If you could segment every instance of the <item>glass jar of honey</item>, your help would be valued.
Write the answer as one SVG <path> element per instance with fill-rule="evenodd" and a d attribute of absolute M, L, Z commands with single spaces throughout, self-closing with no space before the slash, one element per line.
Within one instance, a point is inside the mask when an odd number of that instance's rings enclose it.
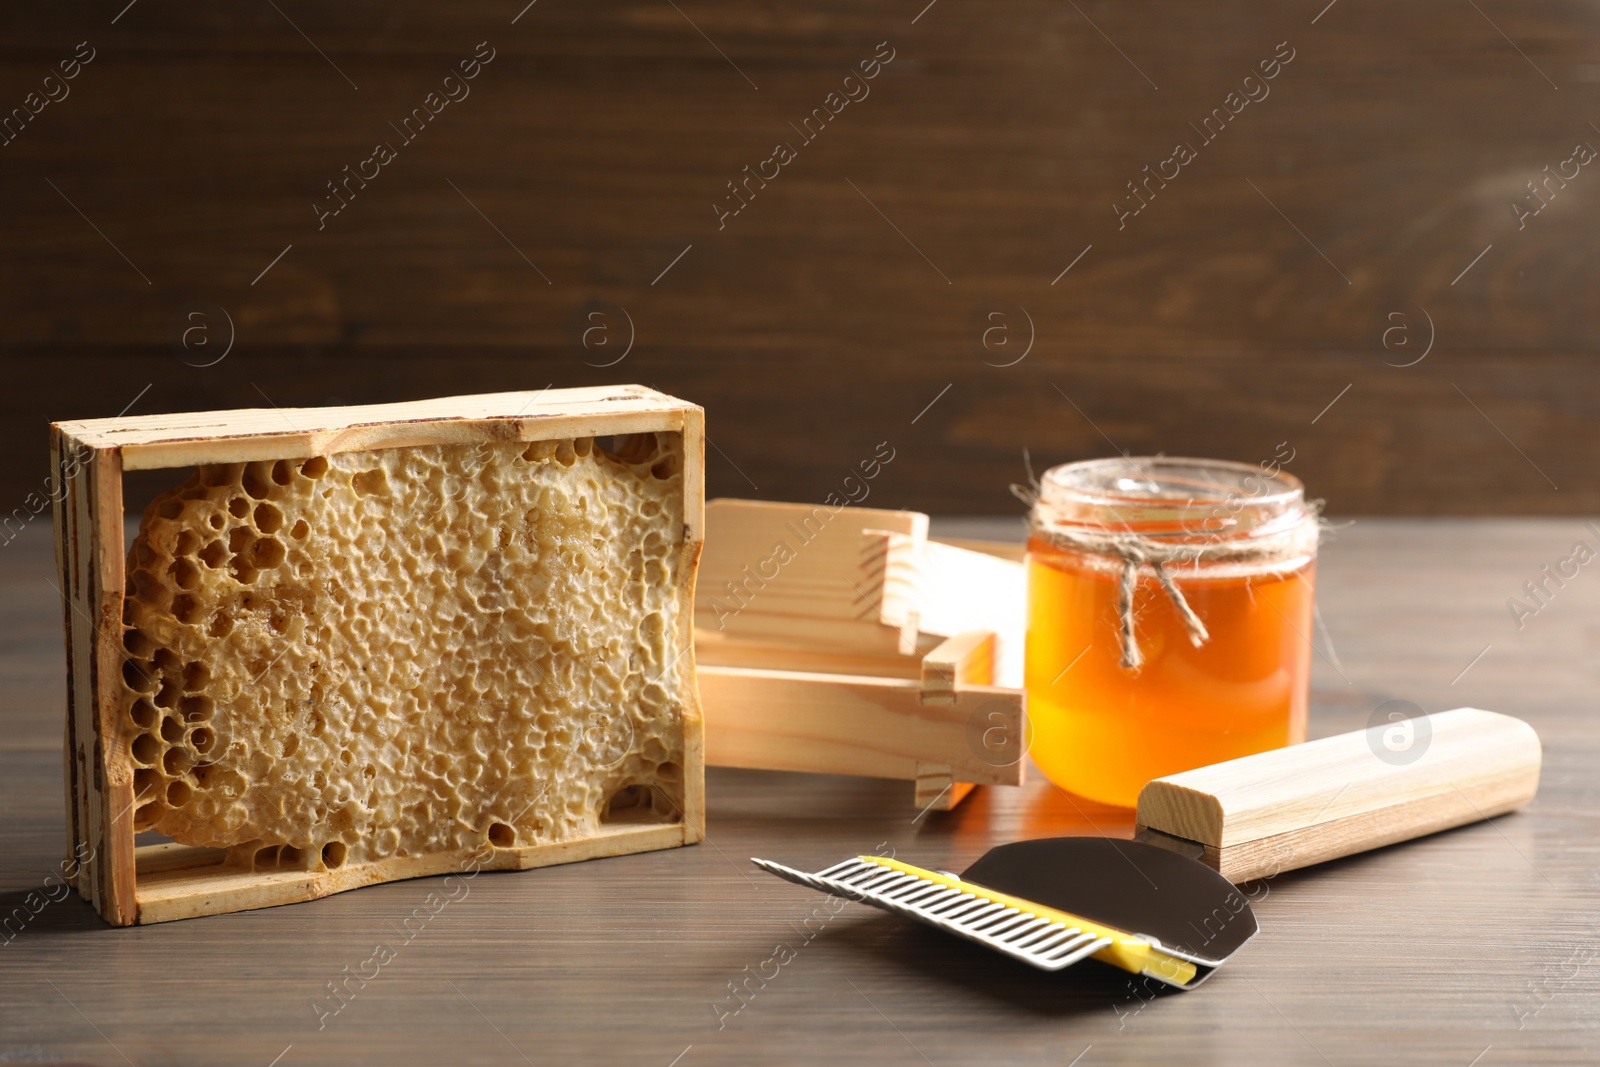
<path fill-rule="evenodd" d="M 1048 470 L 1036 492 L 1028 551 L 1028 614 L 1026 681 L 1033 738 L 1030 754 L 1047 777 L 1067 791 L 1107 804 L 1132 807 L 1143 784 L 1154 778 L 1302 741 L 1306 734 L 1318 518 L 1299 481 L 1271 462 L 1256 465 L 1199 459 L 1119 457 L 1067 464 Z"/>

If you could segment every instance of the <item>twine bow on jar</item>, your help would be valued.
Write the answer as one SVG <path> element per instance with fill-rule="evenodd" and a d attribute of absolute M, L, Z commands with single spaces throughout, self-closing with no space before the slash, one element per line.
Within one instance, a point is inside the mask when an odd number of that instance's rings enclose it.
<path fill-rule="evenodd" d="M 1013 485 L 1013 493 L 1033 506 L 1032 535 L 1050 545 L 1088 555 L 1121 561 L 1117 603 L 1121 667 L 1136 671 L 1144 661 L 1135 630 L 1134 599 L 1141 568 L 1150 571 L 1182 620 L 1192 645 L 1200 649 L 1211 639 L 1209 631 L 1169 572 L 1168 564 L 1202 565 L 1206 564 L 1271 565 L 1295 559 L 1315 550 L 1320 531 L 1319 502 L 1313 502 L 1293 524 L 1245 538 L 1232 538 L 1220 532 L 1196 539 L 1176 540 L 1134 532 L 1095 528 L 1056 520 L 1040 502 L 1036 490 Z"/>
<path fill-rule="evenodd" d="M 1166 563 L 1191 562 L 1203 557 L 1205 545 L 1166 544 L 1138 534 L 1056 529 L 1037 532 L 1051 544 L 1089 554 L 1116 558 L 1122 561 L 1117 604 L 1122 667 L 1130 671 L 1139 668 L 1144 660 L 1135 633 L 1133 604 L 1140 567 L 1148 567 L 1183 621 L 1192 645 L 1199 649 L 1209 640 L 1210 634 L 1166 569 Z"/>

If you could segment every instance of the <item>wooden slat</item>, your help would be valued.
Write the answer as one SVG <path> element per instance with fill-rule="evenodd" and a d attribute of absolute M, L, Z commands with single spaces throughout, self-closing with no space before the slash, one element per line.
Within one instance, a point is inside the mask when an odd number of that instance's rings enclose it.
<path fill-rule="evenodd" d="M 914 651 L 914 632 L 884 626 L 880 620 L 885 600 L 886 559 L 864 542 L 863 531 L 884 529 L 921 541 L 927 534 L 926 514 L 812 504 L 793 504 L 724 499 L 707 502 L 706 549 L 696 590 L 696 631 L 779 644 L 823 646 L 874 655 L 903 655 Z"/>
<path fill-rule="evenodd" d="M 64 536 L 70 539 L 69 571 L 64 586 L 67 594 L 66 621 L 72 641 L 72 695 L 68 713 L 72 721 L 77 782 L 74 801 L 85 854 L 78 876 L 79 890 L 102 915 L 107 914 L 104 868 L 109 859 L 104 823 L 104 804 L 100 784 L 103 780 L 96 708 L 97 669 L 95 615 L 92 588 L 96 550 L 93 520 L 94 479 L 91 456 L 79 455 L 82 461 L 68 482 L 67 497 L 70 515 Z"/>
<path fill-rule="evenodd" d="M 678 429 L 694 406 L 640 386 L 627 385 L 464 396 L 388 404 L 303 408 L 245 409 L 62 422 L 62 430 L 91 448 L 119 448 L 125 470 L 135 470 L 262 459 L 299 458 L 360 450 L 629 433 L 655 429 Z"/>
<path fill-rule="evenodd" d="M 934 542 L 988 555 L 1001 559 L 1019 563 L 1024 562 L 1027 555 L 1027 549 L 1025 545 L 986 540 L 955 538 L 935 538 Z"/>
<path fill-rule="evenodd" d="M 945 640 L 935 635 L 920 635 L 915 649 L 908 655 L 900 653 L 898 647 L 890 652 L 829 647 L 825 645 L 792 643 L 696 630 L 696 659 L 702 665 L 767 668 L 781 670 L 913 679 L 921 677 L 921 657 Z"/>
<path fill-rule="evenodd" d="M 995 635 L 989 631 L 976 630 L 949 637 L 923 656 L 920 670 L 921 698 L 924 703 L 955 703 L 958 690 L 976 685 L 994 685 L 994 659 Z"/>
<path fill-rule="evenodd" d="M 1023 659 L 1026 624 L 1026 585 L 1023 564 L 994 555 L 887 531 L 876 535 L 881 544 L 879 551 L 886 564 L 885 603 L 894 607 L 884 613 L 886 622 L 914 625 L 919 631 L 948 637 L 973 630 L 993 633 L 993 683 L 1018 688 L 1023 685 Z"/>
<path fill-rule="evenodd" d="M 394 857 L 381 861 L 318 872 L 287 870 L 251 871 L 213 862 L 212 850 L 193 850 L 168 858 L 159 852 L 150 856 L 148 876 L 140 877 L 138 893 L 138 922 L 148 924 L 303 902 L 374 884 L 472 870 L 522 870 L 672 847 L 701 839 L 703 828 L 688 834 L 689 822 L 667 825 L 603 826 L 593 837 L 528 847 L 437 853 L 426 856 Z"/>
<path fill-rule="evenodd" d="M 78 583 L 75 563 L 77 554 L 76 534 L 77 522 L 75 487 L 69 478 L 68 455 L 70 446 L 59 428 L 52 427 L 50 435 L 52 490 L 53 543 L 56 578 L 60 595 L 66 671 L 66 700 L 63 759 L 67 825 L 66 858 L 77 857 L 80 845 L 88 848 L 87 829 L 84 821 L 87 805 L 82 769 L 87 764 L 80 756 L 76 710 L 80 687 L 87 685 L 87 679 L 80 679 L 74 616 Z M 73 862 L 69 868 L 69 881 L 82 892 L 87 893 L 87 883 L 80 880 L 83 864 Z"/>
<path fill-rule="evenodd" d="M 973 783 L 956 781 L 951 768 L 947 765 L 919 763 L 915 779 L 912 802 L 919 812 L 928 810 L 945 811 L 953 810 L 977 788 Z"/>
<path fill-rule="evenodd" d="M 1022 695 L 1014 690 L 983 686 L 960 691 L 954 704 L 926 705 L 920 701 L 920 682 L 726 667 L 701 667 L 699 674 L 707 726 L 707 761 L 710 765 L 916 779 L 923 764 L 946 766 L 964 782 L 1017 785 L 1022 779 Z M 982 737 L 995 715 L 1005 736 L 990 750 L 981 749 Z"/>
<path fill-rule="evenodd" d="M 69 662 L 66 763 L 70 829 L 69 850 L 78 890 L 113 924 L 124 925 L 135 921 L 133 849 L 132 768 L 122 741 L 121 709 L 122 685 L 121 613 L 124 579 L 121 473 L 116 450 L 92 450 L 58 429 L 53 434 L 53 450 L 62 479 L 56 513 L 57 557 L 62 587 Z"/>
<path fill-rule="evenodd" d="M 705 454 L 706 448 L 705 411 L 687 404 L 681 414 L 683 447 L 683 546 L 678 573 L 691 576 L 680 588 L 677 606 L 678 632 L 673 643 L 678 659 L 672 664 L 679 680 L 678 691 L 683 717 L 684 774 L 681 837 L 677 843 L 693 845 L 705 837 L 705 728 L 695 664 L 693 627 L 696 580 L 703 553 L 705 529 Z"/>
<path fill-rule="evenodd" d="M 972 631 L 948 638 L 924 655 L 921 665 L 919 698 L 923 704 L 958 704 L 961 690 L 994 684 L 996 635 L 988 631 Z M 948 764 L 918 763 L 913 802 L 919 810 L 953 810 L 973 789 L 973 783 L 958 780 L 953 769 Z"/>
<path fill-rule="evenodd" d="M 98 869 L 102 886 L 101 910 L 109 922 L 120 926 L 137 920 L 135 895 L 133 766 L 125 735 L 123 685 L 122 609 L 125 585 L 125 570 L 121 456 L 118 449 L 96 450 L 84 475 L 93 492 L 85 550 L 89 557 L 90 584 L 84 600 L 90 607 L 93 624 L 92 708 L 98 794 L 94 816 L 100 820 Z"/>

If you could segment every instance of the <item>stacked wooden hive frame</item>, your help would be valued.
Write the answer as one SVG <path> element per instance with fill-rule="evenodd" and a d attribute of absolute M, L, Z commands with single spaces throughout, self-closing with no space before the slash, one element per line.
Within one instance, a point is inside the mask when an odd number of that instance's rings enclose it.
<path fill-rule="evenodd" d="M 915 782 L 912 800 L 918 809 L 948 810 L 979 784 L 1020 785 L 1024 777 L 1026 733 L 1022 672 L 1025 585 L 1020 546 L 930 541 L 926 514 L 839 506 L 714 500 L 707 503 L 707 534 L 695 599 L 697 668 L 711 765 L 885 777 Z"/>

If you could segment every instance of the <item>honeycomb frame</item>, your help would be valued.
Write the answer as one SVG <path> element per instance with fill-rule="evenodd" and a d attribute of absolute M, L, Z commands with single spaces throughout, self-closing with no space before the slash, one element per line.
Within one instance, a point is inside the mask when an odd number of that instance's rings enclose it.
<path fill-rule="evenodd" d="M 64 422 L 51 426 L 52 465 L 62 490 L 55 494 L 55 528 L 67 642 L 68 698 L 65 751 L 69 847 L 87 855 L 73 884 L 113 926 L 155 922 L 308 900 L 380 882 L 474 869 L 520 869 L 695 843 L 704 835 L 703 737 L 693 654 L 693 594 L 704 529 L 704 420 L 701 408 L 639 385 L 493 394 L 359 407 L 245 410 Z M 471 447 L 490 455 L 527 446 L 526 458 L 564 449 L 563 460 L 601 438 L 671 440 L 682 469 L 671 469 L 672 503 L 681 487 L 682 536 L 665 546 L 671 565 L 654 574 L 668 577 L 675 622 L 659 640 L 666 655 L 659 679 L 671 701 L 664 758 L 680 779 L 671 797 L 627 786 L 605 803 L 655 805 L 648 818 L 578 822 L 559 834 L 528 840 L 502 821 L 443 843 L 346 861 L 343 847 L 325 857 L 270 840 L 223 848 L 181 843 L 136 844 L 137 832 L 153 824 L 147 796 L 135 790 L 136 775 L 150 781 L 150 754 L 134 757 L 133 742 L 143 735 L 129 710 L 140 695 L 124 676 L 133 660 L 123 646 L 132 628 L 125 618 L 149 584 L 149 575 L 135 561 L 133 592 L 124 544 L 122 473 L 128 470 L 193 468 L 190 489 L 225 464 L 236 472 L 328 467 L 329 458 L 364 453 L 423 455 L 431 450 Z M 171 735 L 170 753 L 188 743 Z M 209 722 L 190 730 L 204 738 Z"/>

